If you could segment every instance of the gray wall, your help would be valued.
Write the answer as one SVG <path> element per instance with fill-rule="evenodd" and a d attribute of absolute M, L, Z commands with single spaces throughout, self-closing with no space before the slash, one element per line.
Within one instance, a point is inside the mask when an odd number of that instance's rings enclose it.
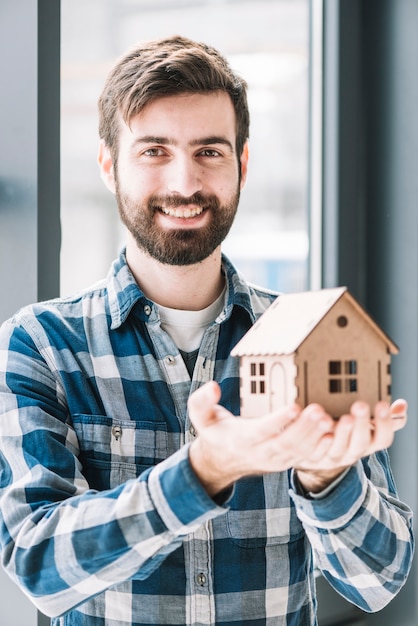
<path fill-rule="evenodd" d="M 25 303 L 59 295 L 59 282 L 60 217 L 59 212 L 60 183 L 59 170 L 59 141 L 60 1 L 54 0 L 0 0 L 0 74 L 2 78 L 0 126 L 1 149 L 0 158 L 0 323 Z M 31 603 L 6 576 L 0 569 L 0 626 L 46 626 L 50 621 L 39 614 Z"/>
<path fill-rule="evenodd" d="M 60 217 L 59 212 L 60 185 L 59 164 L 59 141 L 60 3 L 55 0 L 0 0 L 0 65 L 2 81 L 0 127 L 1 146 L 0 157 L 0 283 L 1 287 L 0 320 L 4 319 L 25 303 L 57 295 L 59 290 Z"/>
<path fill-rule="evenodd" d="M 401 497 L 417 512 L 418 508 L 418 419 L 418 244 L 418 0 L 325 0 L 324 129 L 324 175 L 323 286 L 346 285 L 401 348 L 400 355 L 394 359 L 392 392 L 395 397 L 405 397 L 409 403 L 409 422 L 405 430 L 398 434 L 390 452 L 394 474 Z M 398 597 L 384 611 L 366 617 L 365 623 L 384 625 L 415 626 L 418 622 L 417 593 L 417 562 L 415 558 L 412 574 Z"/>
<path fill-rule="evenodd" d="M 405 397 L 409 403 L 409 422 L 405 431 L 399 434 L 391 451 L 392 465 L 401 496 L 418 512 L 418 387 L 417 383 L 418 369 L 418 36 L 418 2 L 414 0 L 366 0 L 365 5 L 365 58 L 367 65 L 367 104 L 366 117 L 369 135 L 366 148 L 367 208 L 367 304 L 369 309 L 400 346 L 400 355 L 395 359 L 393 389 L 398 396 Z M 412 626 L 418 623 L 417 585 L 418 563 L 416 558 L 413 571 L 406 587 L 382 614 L 370 618 L 370 623 Z"/>

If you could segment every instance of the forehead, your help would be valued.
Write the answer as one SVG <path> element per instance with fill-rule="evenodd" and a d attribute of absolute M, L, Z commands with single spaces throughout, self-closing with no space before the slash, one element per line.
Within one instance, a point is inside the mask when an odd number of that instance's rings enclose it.
<path fill-rule="evenodd" d="M 128 125 L 121 123 L 121 139 L 135 138 L 144 134 L 165 137 L 178 140 L 194 139 L 199 136 L 224 136 L 234 143 L 236 136 L 236 119 L 234 107 L 228 93 L 219 91 L 202 94 L 183 94 L 159 98 L 150 102 L 138 113 L 132 117 Z"/>

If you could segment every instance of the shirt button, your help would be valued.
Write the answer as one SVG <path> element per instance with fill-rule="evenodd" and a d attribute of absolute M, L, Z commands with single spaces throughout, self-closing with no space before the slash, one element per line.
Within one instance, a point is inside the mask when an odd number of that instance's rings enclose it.
<path fill-rule="evenodd" d="M 149 316 L 151 313 L 151 307 L 149 305 L 145 305 L 144 307 L 144 311 L 145 315 Z"/>
<path fill-rule="evenodd" d="M 206 577 L 204 573 L 199 573 L 196 578 L 197 582 L 200 586 L 205 586 L 206 582 Z"/>
<path fill-rule="evenodd" d="M 118 441 L 120 438 L 122 434 L 122 430 L 121 426 L 114 426 L 112 429 L 112 433 L 116 441 Z"/>
<path fill-rule="evenodd" d="M 165 362 L 170 365 L 175 363 L 175 357 L 172 355 L 167 355 L 165 358 Z"/>
<path fill-rule="evenodd" d="M 192 437 L 196 437 L 197 433 L 197 432 L 194 426 L 193 425 L 192 423 L 189 428 L 189 432 Z"/>

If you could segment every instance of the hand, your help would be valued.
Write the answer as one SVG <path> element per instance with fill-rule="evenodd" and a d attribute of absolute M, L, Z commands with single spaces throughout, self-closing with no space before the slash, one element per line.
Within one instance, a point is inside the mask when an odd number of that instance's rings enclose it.
<path fill-rule="evenodd" d="M 388 409 L 382 403 L 373 422 L 361 406 L 354 408 L 354 415 L 345 416 L 337 423 L 318 405 L 310 405 L 303 410 L 295 405 L 253 420 L 236 417 L 220 405 L 220 387 L 213 381 L 203 386 L 191 395 L 188 405 L 190 417 L 198 433 L 197 437 L 190 448 L 190 461 L 193 469 L 210 496 L 214 495 L 244 476 L 287 470 L 292 467 L 299 468 L 298 473 L 302 484 L 309 490 L 318 490 L 323 488 L 348 466 L 363 456 L 356 451 L 357 442 L 361 442 L 361 449 L 366 454 L 391 444 L 395 428 L 387 426 L 396 421 L 397 429 L 401 428 L 406 418 L 385 421 Z M 400 401 L 393 405 L 395 415 L 406 414 L 406 402 Z M 368 436 L 365 432 L 366 421 L 368 425 Z M 370 424 L 374 424 L 372 434 Z"/>
<path fill-rule="evenodd" d="M 347 468 L 354 464 L 360 459 L 382 449 L 390 447 L 394 438 L 394 433 L 404 427 L 407 420 L 407 404 L 405 400 L 399 399 L 390 406 L 384 402 L 377 403 L 372 417 L 369 405 L 363 402 L 356 402 L 352 405 L 350 414 L 341 416 L 336 422 L 333 436 L 328 439 L 321 451 L 323 457 L 319 458 L 316 453 L 296 467 L 297 476 L 302 486 L 306 491 L 315 492 L 323 490 Z"/>

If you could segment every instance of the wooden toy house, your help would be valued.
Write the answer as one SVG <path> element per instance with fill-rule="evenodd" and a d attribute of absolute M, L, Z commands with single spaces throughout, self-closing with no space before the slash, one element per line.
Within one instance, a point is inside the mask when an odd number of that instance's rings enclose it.
<path fill-rule="evenodd" d="M 232 350 L 231 355 L 240 358 L 241 400 L 241 417 L 254 417 L 265 414 L 295 401 L 303 407 L 313 402 L 321 403 L 332 416 L 337 417 L 349 411 L 351 404 L 358 399 L 366 401 L 373 407 L 376 402 L 382 400 L 391 401 L 391 355 L 399 352 L 398 348 L 370 317 L 345 287 L 308 292 L 280 295 Z"/>

